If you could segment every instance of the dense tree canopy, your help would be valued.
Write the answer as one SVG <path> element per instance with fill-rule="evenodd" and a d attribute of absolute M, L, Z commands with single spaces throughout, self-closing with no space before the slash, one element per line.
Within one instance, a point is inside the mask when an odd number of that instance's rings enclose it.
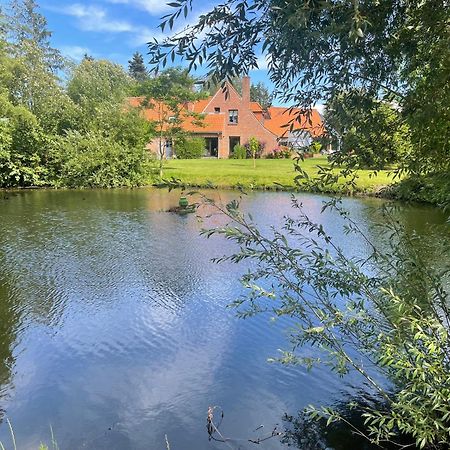
<path fill-rule="evenodd" d="M 399 113 L 394 106 L 385 101 L 375 100 L 362 91 L 355 89 L 355 90 L 340 94 L 330 100 L 325 111 L 325 119 L 331 139 L 333 148 L 339 150 L 334 156 L 335 161 L 340 163 L 345 162 L 356 167 L 376 169 L 382 169 L 392 164 L 401 162 L 410 152 L 410 142 L 409 127 L 402 121 Z"/>
<path fill-rule="evenodd" d="M 112 186 L 141 184 L 150 180 L 152 175 L 148 152 L 144 149 L 152 134 L 152 127 L 139 113 L 126 107 L 126 99 L 133 81 L 121 66 L 108 61 L 85 58 L 78 66 L 69 65 L 50 44 L 51 33 L 34 0 L 13 0 L 1 21 L 0 38 L 0 187 L 25 186 Z"/>
<path fill-rule="evenodd" d="M 308 108 L 319 102 L 326 102 L 340 93 L 356 88 L 362 89 L 374 98 L 396 101 L 402 112 L 402 118 L 411 126 L 412 148 L 407 169 L 412 172 L 431 171 L 444 171 L 449 169 L 449 88 L 450 34 L 448 30 L 448 3 L 444 0 L 358 0 L 311 1 L 307 0 L 228 0 L 204 14 L 181 34 L 175 34 L 162 43 L 149 43 L 151 62 L 155 67 L 168 62 L 173 55 L 183 56 L 193 69 L 204 63 L 208 69 L 208 76 L 218 80 L 240 76 L 257 66 L 258 57 L 261 52 L 267 55 L 269 75 L 276 88 L 275 95 L 290 104 Z M 173 27 L 177 18 L 191 9 L 194 0 L 180 0 L 172 4 L 176 11 L 163 19 L 162 28 Z"/>

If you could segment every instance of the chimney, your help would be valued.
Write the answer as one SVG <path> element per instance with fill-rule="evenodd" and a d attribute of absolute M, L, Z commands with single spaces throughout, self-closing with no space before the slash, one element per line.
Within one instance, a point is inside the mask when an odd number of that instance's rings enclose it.
<path fill-rule="evenodd" d="M 248 76 L 244 76 L 242 79 L 242 101 L 248 105 L 250 104 L 250 77 Z"/>

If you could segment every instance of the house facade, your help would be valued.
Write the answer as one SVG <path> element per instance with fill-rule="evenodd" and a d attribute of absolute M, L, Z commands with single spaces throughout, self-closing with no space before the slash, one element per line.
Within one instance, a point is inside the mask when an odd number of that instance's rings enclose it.
<path fill-rule="evenodd" d="M 242 95 L 239 94 L 231 84 L 227 84 L 226 89 L 219 88 L 215 94 L 207 98 L 184 105 L 187 110 L 202 115 L 201 125 L 190 120 L 183 121 L 183 129 L 194 136 L 204 138 L 206 143 L 205 157 L 228 158 L 237 144 L 245 145 L 252 136 L 265 145 L 263 154 L 269 153 L 281 145 L 286 145 L 295 149 L 308 144 L 315 138 L 321 136 L 324 130 L 320 114 L 314 108 L 307 118 L 299 109 L 288 109 L 284 107 L 270 107 L 265 112 L 259 103 L 250 101 L 250 77 L 242 77 Z M 173 156 L 173 150 L 169 140 L 163 142 L 165 157 L 169 158 Z M 158 138 L 149 143 L 148 148 L 157 154 L 159 153 L 160 142 Z M 152 120 L 153 110 L 145 110 L 144 115 L 148 120 Z M 135 98 L 130 100 L 131 105 L 138 106 L 140 100 Z"/>

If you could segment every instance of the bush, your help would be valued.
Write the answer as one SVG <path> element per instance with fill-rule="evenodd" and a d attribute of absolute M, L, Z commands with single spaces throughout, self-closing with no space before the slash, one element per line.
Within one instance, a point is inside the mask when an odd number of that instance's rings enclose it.
<path fill-rule="evenodd" d="M 314 141 L 310 144 L 309 148 L 309 152 L 313 154 L 319 154 L 322 148 L 322 144 L 318 141 Z"/>
<path fill-rule="evenodd" d="M 251 146 L 251 142 L 252 142 L 256 141 L 257 145 L 256 151 L 255 154 L 255 158 L 257 159 L 261 158 L 263 152 L 265 147 L 265 143 L 259 141 L 258 142 L 256 138 L 250 138 L 249 142 L 247 142 L 244 146 L 246 150 L 246 157 L 249 159 L 253 159 L 253 154 Z"/>
<path fill-rule="evenodd" d="M 22 106 L 14 106 L 6 98 L 0 98 L 0 109 L 1 113 L 0 132 L 0 187 L 33 186 L 41 185 L 46 183 L 46 170 L 43 166 L 43 161 L 44 136 L 36 118 L 32 113 Z"/>
<path fill-rule="evenodd" d="M 438 205 L 445 207 L 450 205 L 450 180 L 447 173 L 435 173 L 424 175 L 411 175 L 398 183 L 387 188 L 386 187 L 385 196 L 392 198 L 405 201 L 412 201 L 425 202 Z"/>
<path fill-rule="evenodd" d="M 292 151 L 293 150 L 288 147 L 279 147 L 274 149 L 269 153 L 266 156 L 267 159 L 290 159 L 292 156 Z"/>
<path fill-rule="evenodd" d="M 201 158 L 204 154 L 206 146 L 205 139 L 203 138 L 185 138 L 176 140 L 174 148 L 177 159 L 196 159 Z"/>
<path fill-rule="evenodd" d="M 54 184 L 67 187 L 99 187 L 104 188 L 143 185 L 149 181 L 153 166 L 148 152 L 142 147 L 134 147 L 116 142 L 109 136 L 97 131 L 91 131 L 85 134 L 74 131 L 70 131 L 65 137 L 58 138 L 53 144 L 49 153 L 53 170 Z"/>
<path fill-rule="evenodd" d="M 238 144 L 234 146 L 233 151 L 231 155 L 231 158 L 236 159 L 246 159 L 247 155 L 247 151 L 245 147 L 239 144 Z"/>

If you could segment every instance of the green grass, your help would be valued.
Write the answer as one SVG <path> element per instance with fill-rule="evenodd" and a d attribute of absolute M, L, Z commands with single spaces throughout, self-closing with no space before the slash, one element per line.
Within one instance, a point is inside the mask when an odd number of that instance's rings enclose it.
<path fill-rule="evenodd" d="M 282 184 L 287 189 L 296 187 L 294 180 L 296 174 L 293 160 L 275 160 L 261 159 L 256 161 L 256 169 L 253 169 L 253 160 L 239 160 L 229 159 L 225 160 L 209 159 L 198 159 L 194 160 L 169 160 L 164 169 L 164 178 L 176 178 L 189 185 L 203 187 L 209 184 L 223 188 L 231 188 L 239 186 L 252 189 L 276 189 L 275 183 Z M 386 171 L 380 171 L 376 176 L 370 175 L 374 172 L 368 170 L 358 170 L 357 191 L 368 193 L 376 191 L 381 187 L 392 183 L 392 176 Z M 317 174 L 317 165 L 328 165 L 326 157 L 306 159 L 301 165 L 311 178 Z"/>

